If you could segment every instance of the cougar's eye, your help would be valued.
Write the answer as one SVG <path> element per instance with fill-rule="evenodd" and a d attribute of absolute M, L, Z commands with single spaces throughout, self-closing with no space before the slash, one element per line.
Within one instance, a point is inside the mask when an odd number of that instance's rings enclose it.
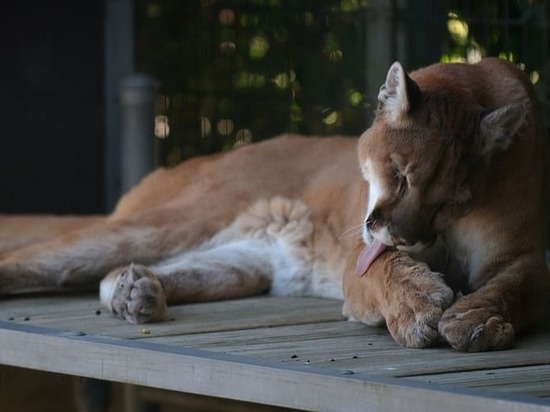
<path fill-rule="evenodd" d="M 397 171 L 395 175 L 396 187 L 397 187 L 396 191 L 398 195 L 403 195 L 406 191 L 408 188 L 408 182 L 406 176 L 398 172 Z"/>

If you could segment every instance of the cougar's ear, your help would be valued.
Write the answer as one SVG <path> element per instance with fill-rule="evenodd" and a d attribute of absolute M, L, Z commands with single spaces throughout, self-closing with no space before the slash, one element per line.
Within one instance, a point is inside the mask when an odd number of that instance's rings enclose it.
<path fill-rule="evenodd" d="M 406 115 L 412 108 L 420 93 L 418 86 L 407 74 L 399 62 L 394 62 L 388 71 L 385 83 L 381 87 L 378 96 L 378 110 L 384 112 L 392 122 L 398 122 L 402 120 L 404 115 Z"/>
<path fill-rule="evenodd" d="M 482 155 L 495 150 L 506 150 L 513 141 L 516 134 L 524 122 L 526 113 L 523 105 L 517 103 L 513 103 L 502 107 L 498 109 L 491 111 L 483 116 L 480 123 L 480 140 L 478 149 L 478 153 Z"/>

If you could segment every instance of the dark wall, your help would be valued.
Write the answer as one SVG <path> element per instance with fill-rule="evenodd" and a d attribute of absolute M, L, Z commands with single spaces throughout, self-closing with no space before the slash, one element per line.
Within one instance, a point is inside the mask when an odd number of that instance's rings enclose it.
<path fill-rule="evenodd" d="M 104 36 L 103 30 L 104 8 L 102 1 L 83 2 L 62 0 L 53 2 L 35 1 L 7 3 L 3 6 L 0 21 L 0 213 L 97 213 L 102 211 L 104 203 L 104 144 L 105 140 L 104 109 Z"/>

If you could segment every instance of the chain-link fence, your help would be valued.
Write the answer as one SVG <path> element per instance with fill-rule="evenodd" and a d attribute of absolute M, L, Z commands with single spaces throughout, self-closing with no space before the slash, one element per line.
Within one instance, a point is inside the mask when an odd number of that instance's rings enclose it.
<path fill-rule="evenodd" d="M 545 108 L 546 131 L 550 114 L 550 51 L 549 46 L 550 2 L 543 0 L 395 0 L 389 1 L 341 0 L 137 0 L 136 5 L 136 64 L 138 69 L 155 77 L 162 86 L 156 109 L 156 128 L 159 164 L 172 165 L 192 156 L 233 148 L 285 132 L 328 135 L 335 134 L 359 135 L 372 119 L 372 101 L 383 78 L 375 66 L 388 65 L 392 59 L 401 59 L 409 70 L 438 61 L 476 61 L 485 56 L 501 56 L 525 67 Z"/>

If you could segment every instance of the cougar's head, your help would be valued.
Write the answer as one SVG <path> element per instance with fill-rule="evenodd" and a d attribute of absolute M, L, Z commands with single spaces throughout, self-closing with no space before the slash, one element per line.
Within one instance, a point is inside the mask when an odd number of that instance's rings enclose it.
<path fill-rule="evenodd" d="M 380 88 L 376 117 L 372 125 L 360 138 L 358 149 L 361 170 L 369 186 L 363 234 L 366 243 L 389 246 L 411 252 L 421 251 L 457 219 L 467 214 L 475 202 L 484 179 L 483 173 L 494 152 L 507 150 L 525 117 L 525 110 L 521 104 L 512 104 L 497 108 L 481 107 L 474 91 L 464 87 L 463 78 L 460 85 L 454 83 L 448 69 L 442 70 L 442 65 L 434 65 L 414 73 L 409 77 L 399 63 L 394 63 L 389 70 L 385 84 Z M 459 71 L 465 65 L 455 65 Z"/>

